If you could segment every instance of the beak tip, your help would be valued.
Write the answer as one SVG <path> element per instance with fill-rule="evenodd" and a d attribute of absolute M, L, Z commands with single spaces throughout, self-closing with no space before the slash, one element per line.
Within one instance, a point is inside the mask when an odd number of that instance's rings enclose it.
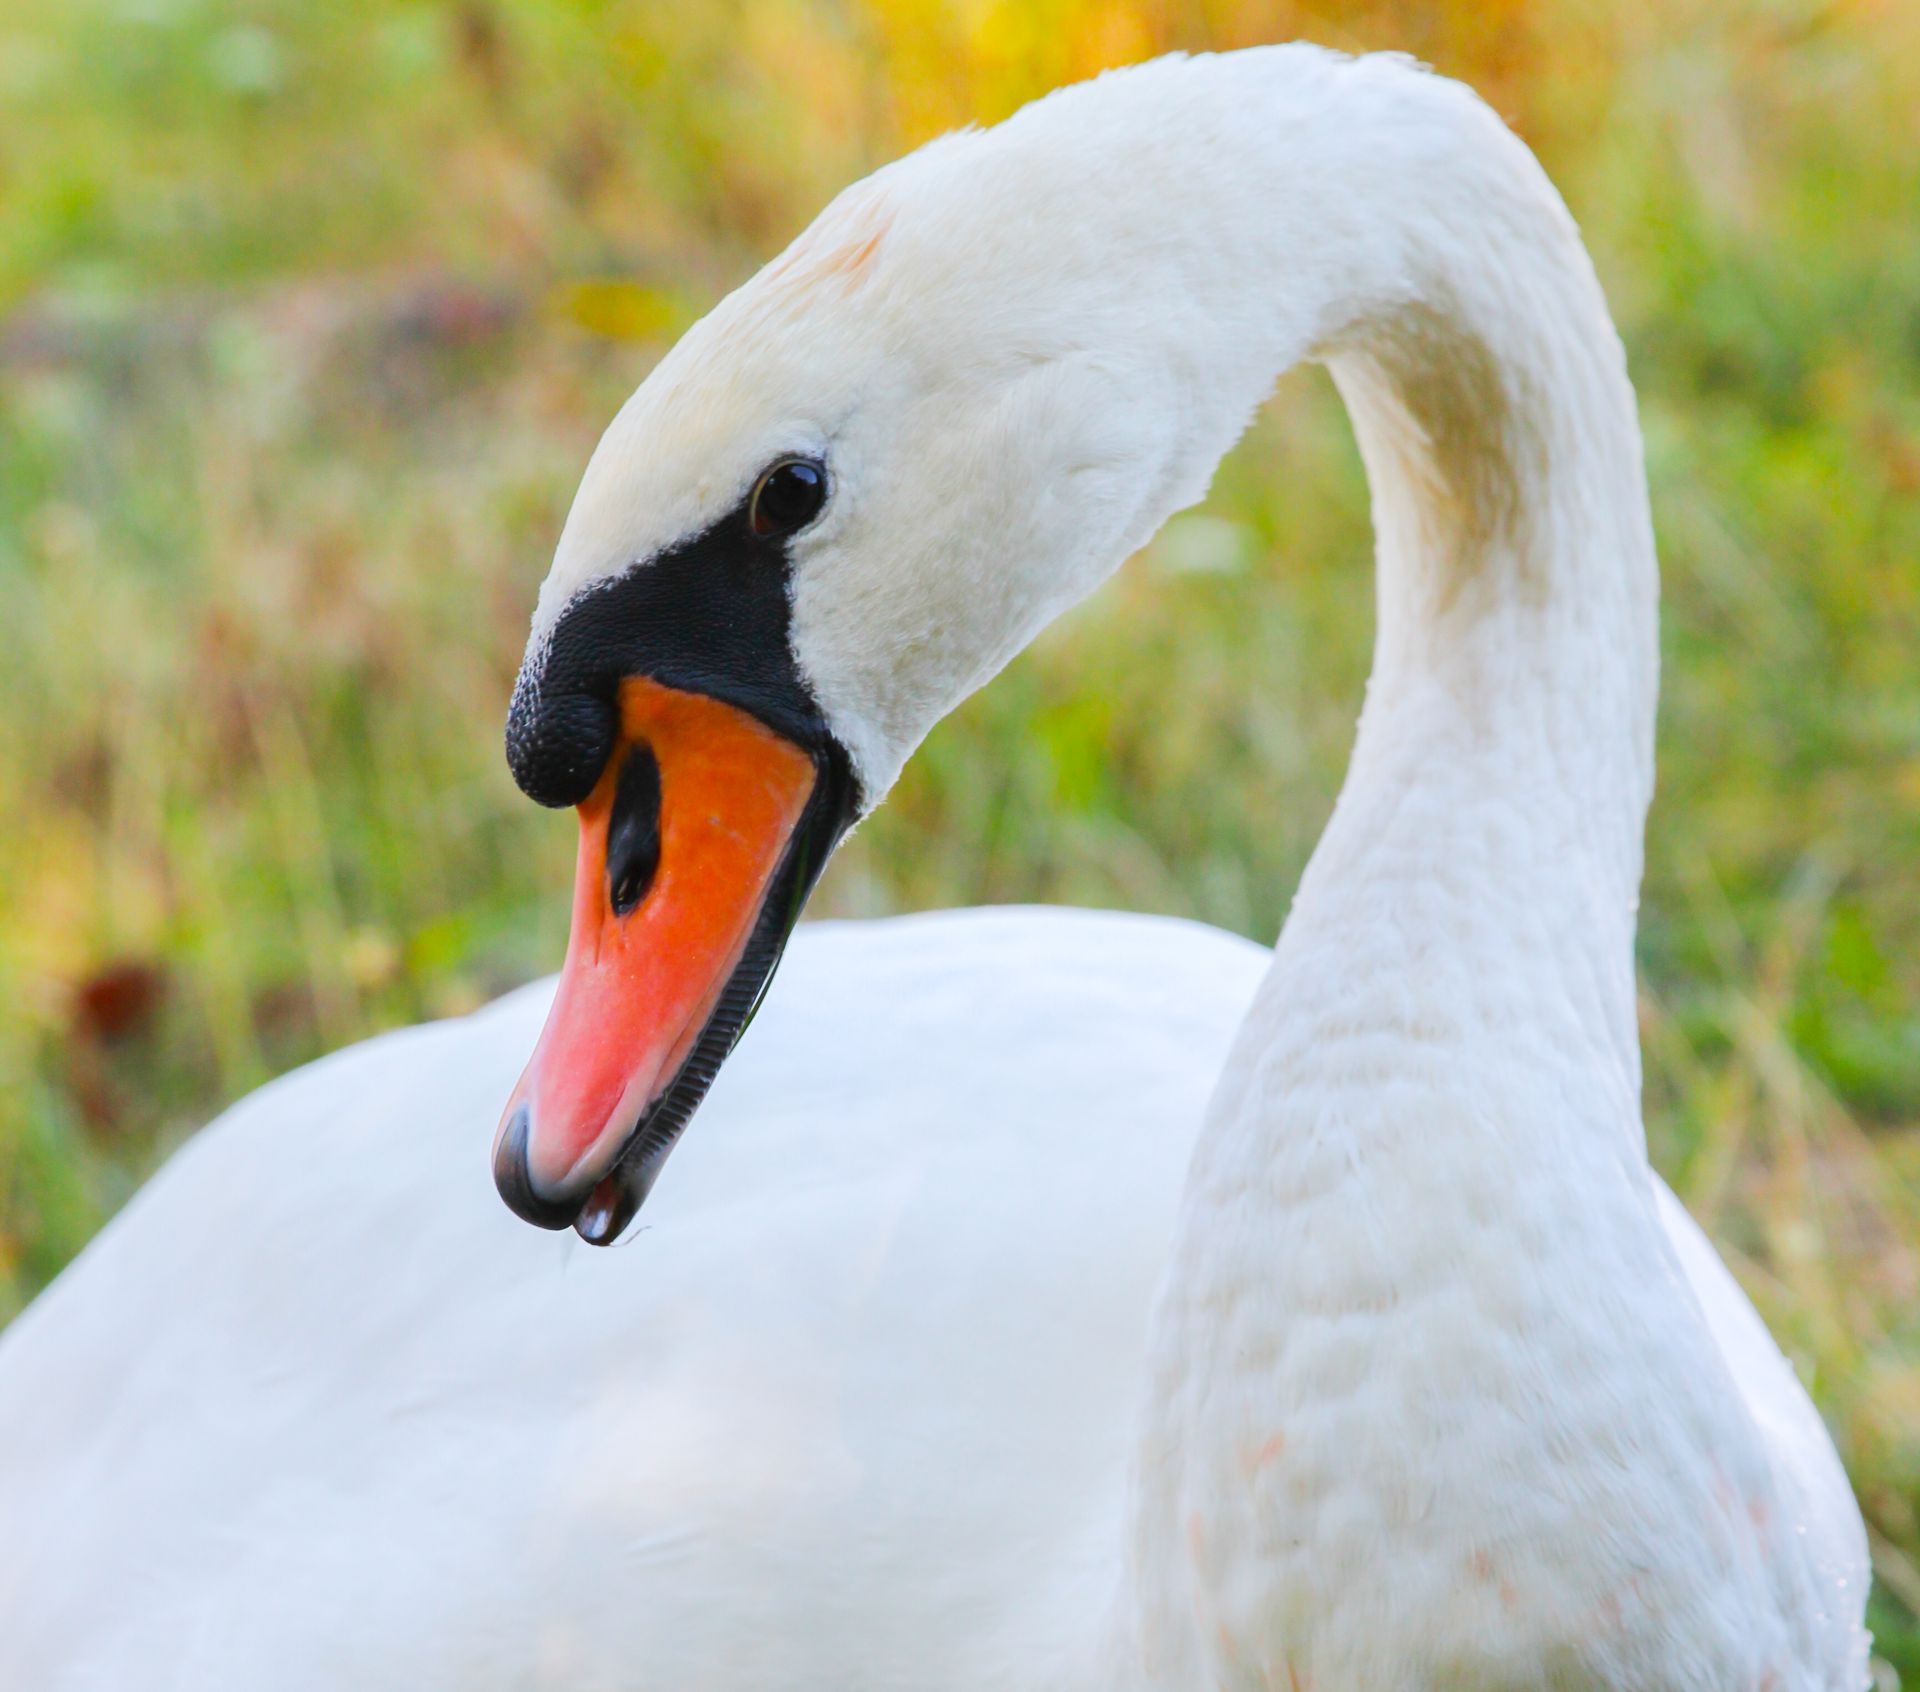
<path fill-rule="evenodd" d="M 575 1231 L 585 1243 L 598 1246 L 610 1245 L 617 1236 L 620 1229 L 616 1226 L 617 1196 L 607 1192 L 610 1182 L 603 1182 L 577 1216 L 573 1224 Z"/>
<path fill-rule="evenodd" d="M 573 1225 L 579 1206 L 543 1196 L 535 1185 L 529 1165 L 528 1147 L 531 1130 L 531 1107 L 524 1100 L 512 1109 L 500 1131 L 494 1150 L 493 1169 L 496 1188 L 509 1209 L 525 1221 L 547 1229 L 560 1230 Z"/>
<path fill-rule="evenodd" d="M 616 1242 L 633 1220 L 644 1202 L 650 1182 L 642 1184 L 634 1179 L 632 1171 L 617 1167 L 596 1186 L 574 1220 L 575 1231 L 586 1244 L 608 1247 Z"/>

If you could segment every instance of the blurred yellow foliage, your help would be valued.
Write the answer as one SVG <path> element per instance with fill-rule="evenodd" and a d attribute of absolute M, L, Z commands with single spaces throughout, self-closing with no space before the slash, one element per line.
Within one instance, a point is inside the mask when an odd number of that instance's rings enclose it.
<path fill-rule="evenodd" d="M 558 316 L 591 333 L 616 341 L 657 342 L 684 327 L 692 315 L 683 301 L 670 292 L 619 278 L 578 279 L 558 285 L 548 295 L 549 308 Z"/>

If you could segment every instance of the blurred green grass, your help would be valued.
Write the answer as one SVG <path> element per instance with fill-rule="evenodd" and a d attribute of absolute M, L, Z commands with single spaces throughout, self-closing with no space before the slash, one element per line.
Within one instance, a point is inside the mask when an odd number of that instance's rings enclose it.
<path fill-rule="evenodd" d="M 1641 947 L 1651 1144 L 1815 1387 L 1873 1524 L 1882 1653 L 1920 1678 L 1920 356 L 1920 9 L 1903 4 L 1405 0 L 1353 5 L 1127 0 L 731 0 L 706 8 L 497 0 L 324 7 L 234 0 L 10 0 L 0 28 L 0 793 L 0 1317 L 32 1296 L 175 1144 L 224 1102 L 287 1066 L 382 1026 L 460 1010 L 554 965 L 562 949 L 571 828 L 514 793 L 497 742 L 535 588 L 596 432 L 679 325 L 771 253 L 845 180 L 952 123 L 996 117 L 1053 83 L 1156 51 L 1304 35 L 1348 48 L 1401 47 L 1475 83 L 1539 150 L 1583 223 L 1618 313 L 1640 389 L 1665 571 L 1665 685 Z M 1037 898 L 1183 912 L 1270 940 L 1338 785 L 1372 632 L 1364 483 L 1325 379 L 1295 376 L 1222 471 L 1211 498 L 943 728 L 832 868 L 817 908 L 842 913 Z"/>

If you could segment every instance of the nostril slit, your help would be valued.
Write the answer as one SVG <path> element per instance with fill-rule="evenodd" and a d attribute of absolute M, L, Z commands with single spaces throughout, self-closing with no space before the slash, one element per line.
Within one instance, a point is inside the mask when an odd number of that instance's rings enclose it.
<path fill-rule="evenodd" d="M 659 765 L 651 748 L 643 743 L 632 748 L 619 775 L 608 828 L 607 875 L 610 904 L 615 915 L 624 917 L 640 902 L 651 886 L 659 864 L 661 788 Z"/>

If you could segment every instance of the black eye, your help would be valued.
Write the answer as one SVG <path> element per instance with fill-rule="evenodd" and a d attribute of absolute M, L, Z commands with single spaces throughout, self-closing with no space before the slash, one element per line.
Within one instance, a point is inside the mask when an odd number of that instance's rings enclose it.
<path fill-rule="evenodd" d="M 823 466 L 803 458 L 781 461 L 766 471 L 754 488 L 749 507 L 749 521 L 754 535 L 766 538 L 790 534 L 807 524 L 817 515 L 825 501 L 827 484 Z"/>

